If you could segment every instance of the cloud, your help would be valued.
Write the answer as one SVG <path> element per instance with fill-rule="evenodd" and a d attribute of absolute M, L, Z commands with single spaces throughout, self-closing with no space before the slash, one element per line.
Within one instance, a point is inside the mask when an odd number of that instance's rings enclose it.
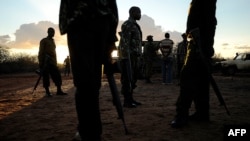
<path fill-rule="evenodd" d="M 250 51 L 250 46 L 248 45 L 238 45 L 233 47 L 236 49 L 246 51 Z"/>
<path fill-rule="evenodd" d="M 22 24 L 19 29 L 18 28 L 14 34 L 15 38 L 14 40 L 11 40 L 11 37 L 8 35 L 4 35 L 0 36 L 0 44 L 3 45 L 7 46 L 11 48 L 20 49 L 27 49 L 39 47 L 40 40 L 45 37 L 47 36 L 47 30 L 49 27 L 53 27 L 55 30 L 55 37 L 54 37 L 56 44 L 66 44 L 66 37 L 61 36 L 59 31 L 58 29 L 58 25 L 53 23 L 49 21 L 41 21 L 37 23 Z"/>
<path fill-rule="evenodd" d="M 0 36 L 0 44 L 2 45 L 6 44 L 10 42 L 10 36 L 8 35 L 4 35 Z"/>
<path fill-rule="evenodd" d="M 146 15 L 142 15 L 141 19 L 138 22 L 141 28 L 143 36 L 143 40 L 146 40 L 146 37 L 149 35 L 153 35 L 153 39 L 156 41 L 159 41 L 165 38 L 164 36 L 166 32 L 168 32 L 170 35 L 170 37 L 176 44 L 182 40 L 181 34 L 183 33 L 175 31 L 163 31 L 162 27 L 158 25 L 155 25 L 155 23 L 154 19 Z M 122 25 L 124 21 L 120 21 L 118 27 L 117 32 L 121 31 L 121 25 Z"/>
<path fill-rule="evenodd" d="M 37 23 L 34 23 L 22 24 L 16 31 L 14 35 L 15 36 L 15 40 L 11 40 L 10 36 L 6 35 L 0 36 L 0 44 L 4 44 L 11 48 L 20 49 L 24 49 L 37 48 L 39 47 L 39 43 L 41 39 L 47 36 L 47 31 L 48 27 L 53 27 L 55 30 L 55 36 L 54 38 L 57 46 L 62 45 L 67 47 L 67 43 L 66 36 L 61 36 L 59 31 L 58 24 L 55 24 L 49 21 L 41 21 Z M 143 40 L 146 40 L 147 35 L 152 35 L 154 36 L 154 40 L 157 41 L 164 39 L 164 35 L 166 31 L 165 31 L 162 30 L 161 26 L 155 25 L 154 19 L 146 15 L 142 15 L 142 17 L 140 21 L 138 21 L 138 23 L 141 27 L 143 34 Z M 176 43 L 182 40 L 181 35 L 182 33 L 175 31 L 167 31 L 168 32 L 170 33 L 170 38 Z M 121 24 L 125 21 L 120 21 L 118 27 L 117 31 L 119 32 L 121 29 Z"/>
<path fill-rule="evenodd" d="M 222 46 L 227 47 L 225 46 L 229 46 L 229 43 L 223 43 Z"/>
<path fill-rule="evenodd" d="M 38 47 L 41 39 L 47 36 L 47 30 L 49 27 L 53 27 L 55 30 L 55 40 L 59 38 L 60 38 L 58 29 L 58 25 L 48 21 L 41 21 L 36 24 L 36 23 L 25 24 L 21 25 L 19 29 L 17 31 L 16 29 L 15 35 L 16 39 L 13 44 L 12 47 L 15 48 L 25 48 Z"/>
<path fill-rule="evenodd" d="M 226 43 L 222 43 L 220 48 L 217 48 L 217 51 L 220 52 L 220 53 L 223 57 L 230 58 L 234 57 L 236 52 L 241 53 L 245 52 L 249 52 L 250 50 L 250 46 L 248 45 L 242 44 Z"/>
<path fill-rule="evenodd" d="M 233 48 L 237 49 L 250 50 L 250 46 L 248 45 L 238 45 Z"/>

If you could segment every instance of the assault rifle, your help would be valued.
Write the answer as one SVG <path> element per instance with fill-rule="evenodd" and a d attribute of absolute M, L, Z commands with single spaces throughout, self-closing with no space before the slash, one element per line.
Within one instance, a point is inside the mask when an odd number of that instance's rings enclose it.
<path fill-rule="evenodd" d="M 33 89 L 32 94 L 34 94 L 34 92 L 36 89 L 39 83 L 42 76 L 43 71 L 44 71 L 47 66 L 47 63 L 50 57 L 51 56 L 45 55 L 44 65 L 43 68 L 41 68 L 35 71 L 39 76 L 37 80 Z"/>
<path fill-rule="evenodd" d="M 116 83 L 114 77 L 114 71 L 115 69 L 114 64 L 111 63 L 111 60 L 107 60 L 104 64 L 104 71 L 106 74 L 106 76 L 108 80 L 109 85 L 113 99 L 113 104 L 116 108 L 116 110 L 118 114 L 118 119 L 121 119 L 122 120 L 125 131 L 125 134 L 128 134 L 128 130 L 126 126 L 124 115 L 123 109 L 122 106 L 119 95 Z"/>
<path fill-rule="evenodd" d="M 217 84 L 214 79 L 210 71 L 209 67 L 209 63 L 206 59 L 205 56 L 202 51 L 201 48 L 200 32 L 199 28 L 196 28 L 190 31 L 190 35 L 193 37 L 191 37 L 193 40 L 195 45 L 196 43 L 197 45 L 197 51 L 198 51 L 201 58 L 201 59 L 205 65 L 206 69 L 207 69 L 210 80 L 210 82 L 220 103 L 220 104 L 224 106 L 226 111 L 229 116 L 230 114 L 230 113 L 222 96 Z"/>
<path fill-rule="evenodd" d="M 132 92 L 133 88 L 132 84 L 133 80 L 133 72 L 131 62 L 130 54 L 130 50 L 131 49 L 127 48 L 127 59 L 125 59 L 126 66 L 126 70 L 128 77 L 129 85 L 129 89 L 130 87 L 129 91 Z"/>

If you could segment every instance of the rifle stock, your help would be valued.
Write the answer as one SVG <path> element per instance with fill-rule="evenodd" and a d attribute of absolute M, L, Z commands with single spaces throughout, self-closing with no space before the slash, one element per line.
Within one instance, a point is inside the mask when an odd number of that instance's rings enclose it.
<path fill-rule="evenodd" d="M 228 115 L 230 115 L 230 113 L 223 98 L 218 86 L 213 77 L 211 73 L 209 68 L 209 64 L 205 57 L 205 56 L 202 51 L 201 48 L 200 32 L 199 28 L 196 28 L 192 30 L 191 29 L 190 33 L 192 37 L 192 38 L 197 45 L 198 49 L 197 51 L 198 51 L 201 58 L 201 59 L 205 65 L 208 72 L 208 73 L 210 80 L 211 86 L 213 87 L 213 91 L 214 90 L 217 97 L 220 103 L 220 105 L 223 105 Z"/>

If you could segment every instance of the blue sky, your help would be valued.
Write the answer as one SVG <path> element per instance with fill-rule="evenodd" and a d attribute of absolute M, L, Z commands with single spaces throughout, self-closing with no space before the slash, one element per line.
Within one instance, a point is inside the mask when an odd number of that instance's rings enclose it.
<path fill-rule="evenodd" d="M 33 25 L 33 29 L 40 21 L 48 21 L 55 25 L 58 24 L 58 16 L 60 0 L 1 0 L 0 9 L 0 16 L 1 20 L 0 25 L 0 45 L 6 44 L 6 40 L 2 40 L 8 35 L 11 37 L 11 41 L 15 42 L 16 39 L 26 42 L 25 46 L 31 45 L 35 46 L 35 40 L 33 43 L 29 42 L 28 37 L 24 39 L 16 36 L 29 36 L 29 32 L 24 34 L 23 26 L 20 25 Z M 232 56 L 237 52 L 250 51 L 250 0 L 217 0 L 217 9 L 216 14 L 218 22 L 215 39 L 215 45 L 214 45 L 216 53 L 224 57 L 228 57 Z M 159 27 L 163 32 L 168 31 L 174 32 L 175 31 L 181 33 L 185 31 L 186 21 L 190 0 L 117 0 L 120 21 L 125 21 L 128 17 L 128 9 L 132 6 L 138 6 L 141 8 L 142 14 L 147 16 L 153 20 L 153 26 Z M 46 32 L 39 34 L 40 38 L 46 36 Z M 13 43 L 6 45 L 12 47 Z M 32 34 L 39 33 L 38 32 L 31 32 Z M 66 52 L 62 55 L 67 56 Z M 36 35 L 30 35 L 31 37 Z M 28 29 L 32 29 L 27 27 Z"/>

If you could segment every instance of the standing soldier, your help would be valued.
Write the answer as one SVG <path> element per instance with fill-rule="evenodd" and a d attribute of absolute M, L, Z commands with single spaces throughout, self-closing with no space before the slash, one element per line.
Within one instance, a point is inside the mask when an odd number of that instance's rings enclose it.
<path fill-rule="evenodd" d="M 148 41 L 145 45 L 143 51 L 143 57 L 145 65 L 145 77 L 146 83 L 152 83 L 150 79 L 152 75 L 153 72 L 152 71 L 153 63 L 156 58 L 157 54 L 156 56 L 156 51 L 158 50 L 157 46 L 153 43 L 153 37 L 154 36 L 150 35 L 148 36 L 147 37 L 147 41 Z"/>
<path fill-rule="evenodd" d="M 64 61 L 65 70 L 64 71 L 64 76 L 67 76 L 65 75 L 69 76 L 70 72 L 70 60 L 69 56 L 67 56 Z"/>
<path fill-rule="evenodd" d="M 172 127 L 176 128 L 185 125 L 189 120 L 198 121 L 210 121 L 209 110 L 209 96 L 210 72 L 207 65 L 211 60 L 212 55 L 213 57 L 214 51 L 213 45 L 214 43 L 214 38 L 217 22 L 215 15 L 216 11 L 216 0 L 192 0 L 187 21 L 187 28 L 186 32 L 191 40 L 188 45 L 187 59 L 185 63 L 181 73 L 180 84 L 180 94 L 177 100 L 176 111 L 177 113 L 174 120 L 171 123 Z M 189 109 L 192 103 L 194 100 L 195 108 L 196 112 L 189 117 Z M 193 33 L 195 29 L 199 29 L 200 34 L 199 41 L 194 38 L 191 33 Z"/>
<path fill-rule="evenodd" d="M 186 33 L 183 33 L 182 36 L 183 40 L 177 45 L 177 75 L 178 79 L 180 77 L 180 73 L 182 68 L 184 64 L 185 59 L 187 51 L 187 38 Z"/>
<path fill-rule="evenodd" d="M 122 85 L 121 92 L 124 96 L 124 107 L 131 108 L 132 108 L 142 104 L 141 103 L 134 100 L 133 95 L 133 89 L 137 88 L 136 87 L 136 84 L 138 77 L 139 70 L 138 65 L 138 58 L 141 54 L 142 38 L 142 33 L 140 27 L 137 23 L 136 20 L 140 20 L 141 16 L 141 11 L 139 7 L 134 6 L 129 9 L 129 19 L 123 23 L 121 28 L 122 30 L 120 33 L 121 37 L 119 47 L 119 55 L 121 62 L 120 61 L 121 69 L 121 83 Z"/>
<path fill-rule="evenodd" d="M 38 57 L 39 63 L 39 67 L 41 71 L 43 79 L 43 87 L 45 88 L 46 94 L 48 97 L 52 96 L 49 89 L 50 83 L 50 76 L 57 87 L 57 91 L 56 95 L 65 95 L 67 94 L 63 92 L 61 88 L 62 82 L 61 75 L 59 70 L 57 66 L 56 50 L 55 52 L 56 46 L 53 37 L 54 37 L 55 31 L 54 29 L 50 27 L 47 31 L 48 35 L 47 37 L 42 39 L 40 42 Z"/>
<path fill-rule="evenodd" d="M 116 30 L 118 22 L 118 12 L 116 0 L 61 0 L 59 23 L 61 34 L 67 34 L 67 39 L 70 56 L 73 78 L 74 84 L 76 88 L 75 97 L 76 110 L 78 119 L 78 130 L 82 141 L 101 141 L 102 129 L 102 125 L 99 104 L 99 96 L 101 85 L 101 73 L 103 61 L 110 61 L 111 52 L 114 47 L 117 40 L 116 34 Z"/>

